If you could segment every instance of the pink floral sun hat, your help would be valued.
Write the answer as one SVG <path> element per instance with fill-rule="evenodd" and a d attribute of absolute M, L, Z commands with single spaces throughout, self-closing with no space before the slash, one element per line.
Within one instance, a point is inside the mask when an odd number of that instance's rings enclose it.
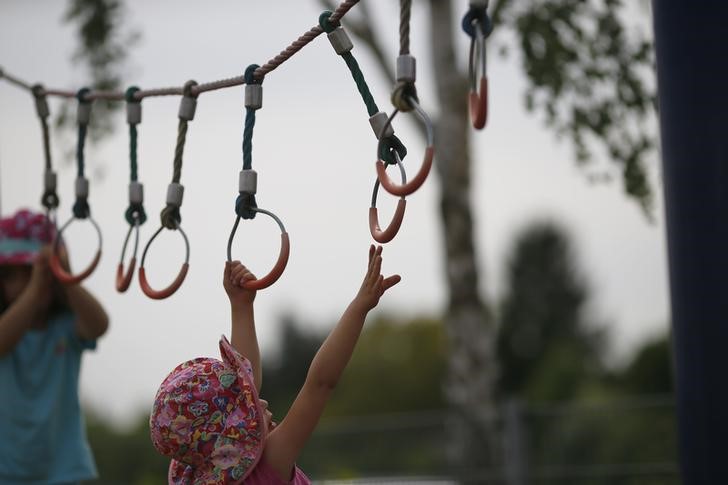
<path fill-rule="evenodd" d="M 24 209 L 18 211 L 12 216 L 0 219 L 0 265 L 28 265 L 32 263 L 43 245 L 52 243 L 55 233 L 55 227 L 44 214 L 36 213 Z"/>
<path fill-rule="evenodd" d="M 212 358 L 198 358 L 182 363 L 173 370 L 162 383 L 155 399 L 150 419 L 151 439 L 156 449 L 162 454 L 171 458 L 168 476 L 169 485 L 222 485 L 241 483 L 257 464 L 262 454 L 266 433 L 263 411 L 258 398 L 250 362 L 233 349 L 224 335 L 219 342 L 222 361 Z"/>

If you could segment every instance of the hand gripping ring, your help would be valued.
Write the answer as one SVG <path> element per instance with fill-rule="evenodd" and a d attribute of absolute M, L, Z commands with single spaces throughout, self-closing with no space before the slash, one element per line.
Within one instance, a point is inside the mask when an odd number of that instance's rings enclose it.
<path fill-rule="evenodd" d="M 286 268 L 290 252 L 290 243 L 289 236 L 281 220 L 273 213 L 263 209 L 251 206 L 250 210 L 267 215 L 274 219 L 281 231 L 281 246 L 277 262 L 269 273 L 264 277 L 253 280 L 248 280 L 243 284 L 243 288 L 250 290 L 260 290 L 268 287 L 275 283 L 280 277 Z M 237 230 L 241 217 L 237 216 L 228 241 L 227 250 L 227 260 L 232 261 L 231 249 L 233 240 Z"/>
<path fill-rule="evenodd" d="M 486 60 L 485 37 L 481 23 L 476 19 L 472 21 L 475 34 L 471 39 L 469 58 L 469 76 L 470 82 L 469 105 L 472 124 L 475 129 L 482 129 L 486 124 L 488 112 L 488 82 L 486 72 Z M 480 57 L 481 74 L 478 87 L 477 72 L 477 57 Z"/>
<path fill-rule="evenodd" d="M 376 204 L 380 182 L 379 179 L 375 179 L 375 182 L 372 197 L 371 206 L 369 210 L 369 221 L 370 231 L 373 239 L 380 243 L 386 243 L 392 240 L 399 230 L 404 216 L 406 205 L 406 200 L 404 196 L 400 197 L 392 220 L 387 228 L 383 232 L 380 228 Z M 393 150 L 394 156 L 401 175 L 402 183 L 406 184 L 406 173 L 402 163 L 396 150 Z"/>
<path fill-rule="evenodd" d="M 136 264 L 136 257 L 138 249 L 139 239 L 140 216 L 137 213 L 134 217 L 134 224 L 130 225 L 124 241 L 120 261 L 117 267 L 116 278 L 116 288 L 118 292 L 123 293 L 129 288 Z M 134 249 L 129 263 L 128 270 L 124 273 L 124 259 L 127 247 L 132 231 L 135 233 L 134 244 Z"/>
<path fill-rule="evenodd" d="M 432 124 L 428 116 L 413 97 L 407 95 L 407 100 L 413 107 L 415 112 L 425 125 L 428 145 L 425 152 L 423 163 L 418 172 L 410 181 L 401 185 L 397 185 L 387 176 L 385 163 L 380 159 L 377 160 L 376 165 L 377 177 L 382 186 L 385 190 L 393 195 L 400 196 L 405 196 L 409 195 L 418 189 L 425 181 L 430 171 L 434 155 L 434 136 Z M 395 109 L 388 119 L 381 133 L 385 133 L 387 128 L 391 123 L 393 119 L 399 111 L 399 109 Z M 381 149 L 382 137 L 380 135 L 377 151 L 378 157 Z"/>
<path fill-rule="evenodd" d="M 145 247 L 142 257 L 139 269 L 139 280 L 141 288 L 145 295 L 153 299 L 163 299 L 169 297 L 177 291 L 185 279 L 189 266 L 189 257 L 190 251 L 188 238 L 180 226 L 175 227 L 181 234 L 184 240 L 186 253 L 184 262 L 175 280 L 167 287 L 161 290 L 153 290 L 147 281 L 145 271 L 144 265 L 147 252 L 152 243 L 165 227 L 162 225 L 153 235 Z"/>
<path fill-rule="evenodd" d="M 96 231 L 98 238 L 98 249 L 93 259 L 88 267 L 83 271 L 76 275 L 72 275 L 65 269 L 61 263 L 58 252 L 62 238 L 62 232 L 77 218 L 72 216 L 60 229 L 57 233 L 54 241 L 53 252 L 50 259 L 49 266 L 56 278 L 62 283 L 67 285 L 78 284 L 90 275 L 94 271 L 100 260 L 102 244 L 102 236 L 101 231 L 97 223 L 90 217 L 87 218 L 92 224 Z"/>

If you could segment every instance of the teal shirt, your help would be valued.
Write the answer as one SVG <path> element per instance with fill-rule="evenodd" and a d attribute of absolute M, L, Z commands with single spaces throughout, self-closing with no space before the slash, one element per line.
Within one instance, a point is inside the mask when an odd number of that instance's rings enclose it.
<path fill-rule="evenodd" d="M 28 330 L 10 353 L 0 357 L 0 485 L 57 484 L 93 479 L 98 475 L 87 440 L 78 397 L 78 383 L 82 351 L 95 348 L 95 341 L 84 341 L 76 335 L 73 315 L 67 313 L 51 318 L 45 330 Z"/>

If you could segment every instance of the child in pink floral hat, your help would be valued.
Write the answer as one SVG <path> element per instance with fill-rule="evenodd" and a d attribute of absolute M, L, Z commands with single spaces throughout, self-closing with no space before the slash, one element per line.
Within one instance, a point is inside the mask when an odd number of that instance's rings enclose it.
<path fill-rule="evenodd" d="M 92 455 L 87 442 L 78 397 L 78 382 L 82 352 L 95 348 L 95 341 L 107 330 L 108 318 L 98 301 L 80 285 L 64 286 L 56 281 L 49 267 L 49 257 L 56 228 L 44 215 L 22 210 L 12 216 L 0 219 L 0 431 L 0 483 L 47 484 L 75 483 L 95 478 L 97 474 Z M 67 261 L 63 253 L 62 259 L 67 266 Z"/>
<path fill-rule="evenodd" d="M 311 480 L 294 464 L 315 428 L 328 400 L 352 354 L 369 311 L 375 308 L 384 292 L 400 281 L 399 274 L 384 278 L 381 273 L 382 247 L 370 246 L 367 271 L 360 289 L 318 351 L 310 366 L 306 380 L 284 419 L 278 424 L 274 423 L 266 402 L 258 397 L 262 373 L 254 320 L 253 303 L 257 292 L 243 288 L 245 281 L 256 279 L 251 272 L 238 261 L 226 263 L 223 284 L 230 300 L 232 319 L 231 343 L 223 336 L 220 342 L 221 359 L 200 358 L 185 362 L 174 369 L 163 382 L 156 396 L 150 419 L 152 442 L 159 452 L 172 458 L 168 479 L 170 485 L 222 485 L 235 484 L 258 485 L 307 485 Z"/>

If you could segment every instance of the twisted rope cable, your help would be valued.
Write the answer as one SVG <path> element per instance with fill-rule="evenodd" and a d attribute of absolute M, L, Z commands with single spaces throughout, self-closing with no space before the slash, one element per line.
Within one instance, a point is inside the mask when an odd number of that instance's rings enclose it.
<path fill-rule="evenodd" d="M 255 71 L 254 76 L 255 80 L 260 81 L 268 74 L 294 55 L 324 31 L 320 26 L 315 26 L 302 35 L 277 55 Z M 196 85 L 192 90 L 191 95 L 196 96 L 204 92 L 237 86 L 245 84 L 244 75 Z M 169 87 L 167 88 L 158 88 L 138 91 L 134 95 L 135 101 L 148 97 L 183 95 L 184 87 Z M 126 98 L 123 92 L 109 91 L 92 91 L 84 98 L 90 101 L 101 99 L 111 101 L 122 101 Z M 331 16 L 331 22 L 337 22 L 347 14 L 360 0 L 345 0 L 337 8 Z M 0 67 L 0 77 L 19 87 L 29 91 L 33 88 L 22 80 L 5 72 Z M 67 90 L 49 89 L 43 89 L 43 95 L 70 98 L 76 97 L 76 93 Z"/>
<path fill-rule="evenodd" d="M 411 7 L 411 0 L 400 0 L 400 25 L 399 29 L 400 37 L 400 55 L 410 55 L 410 29 Z"/>

